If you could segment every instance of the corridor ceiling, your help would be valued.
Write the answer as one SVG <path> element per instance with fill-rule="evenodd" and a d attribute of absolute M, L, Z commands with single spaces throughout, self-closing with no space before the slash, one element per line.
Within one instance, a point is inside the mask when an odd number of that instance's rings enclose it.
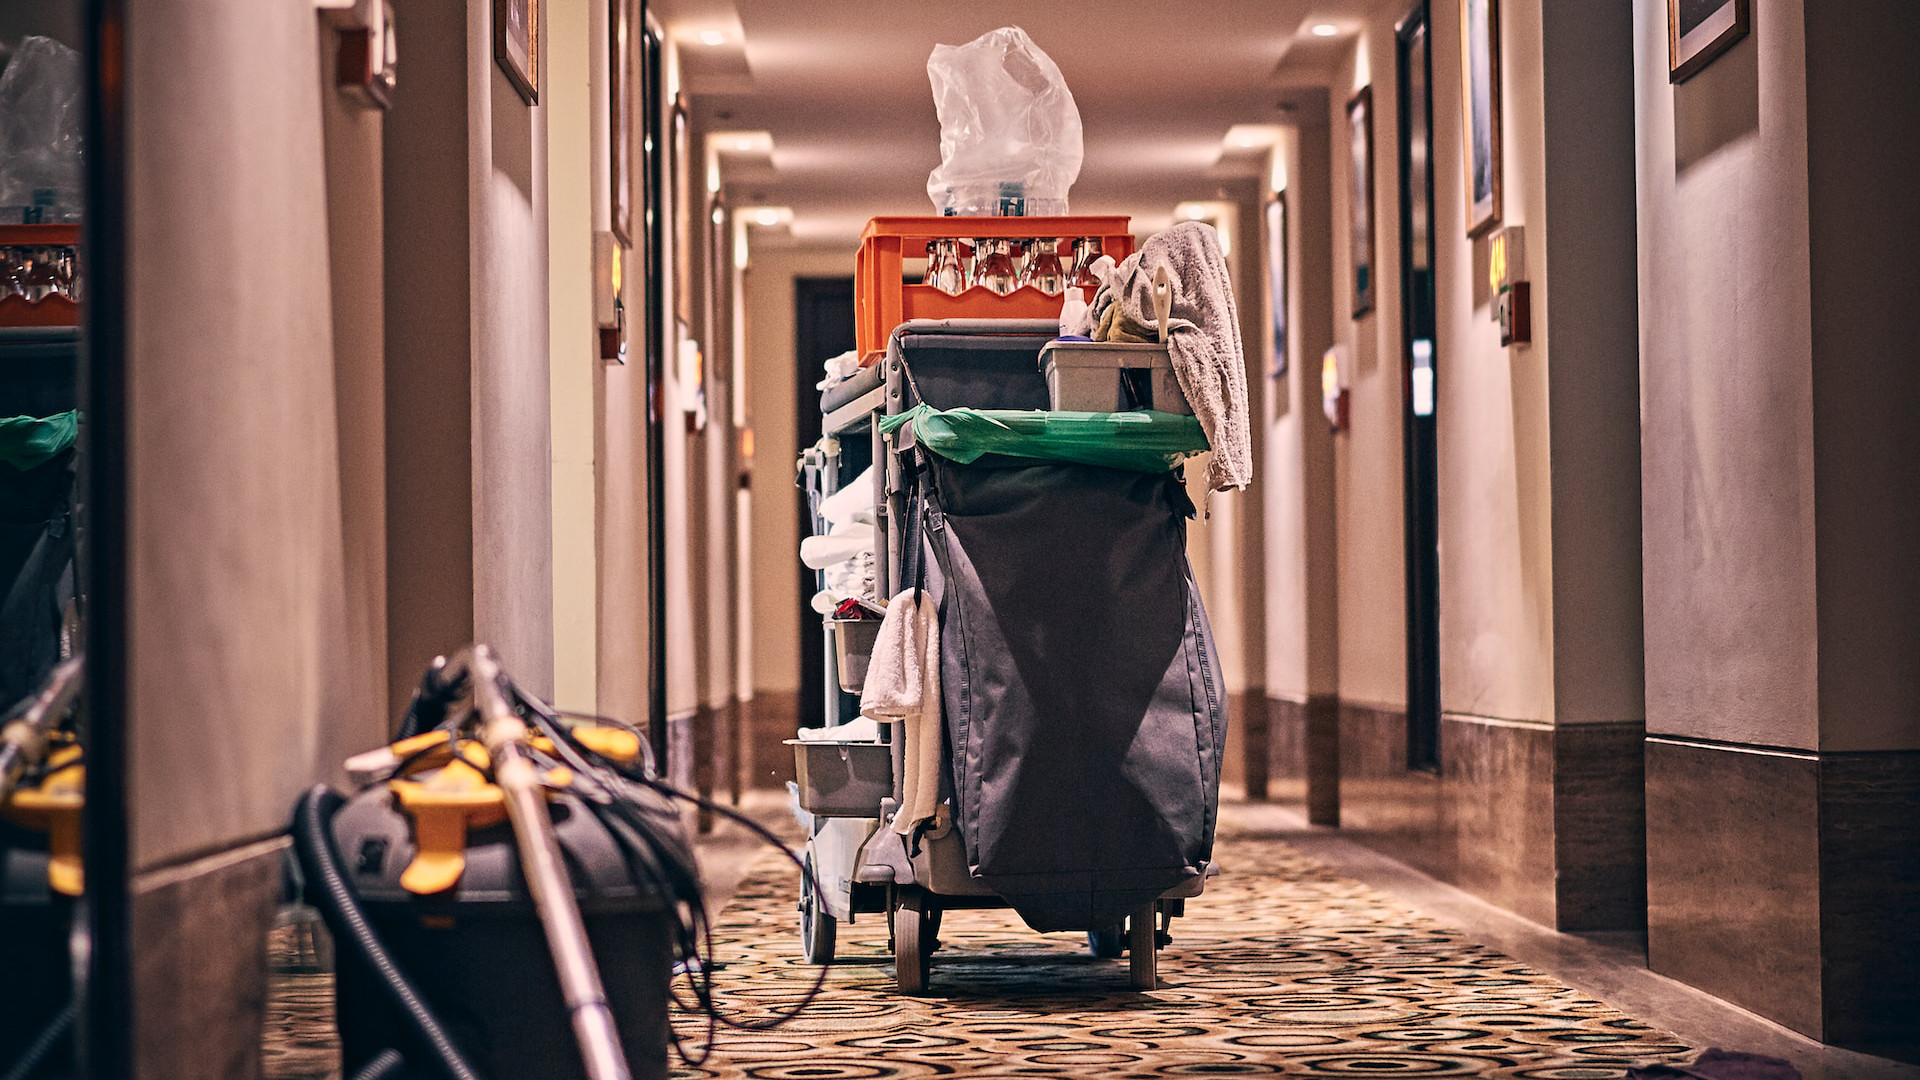
<path fill-rule="evenodd" d="M 1285 124 L 1297 117 L 1321 121 L 1328 72 L 1362 17 L 1381 4 L 1362 0 L 1189 0 L 1174 5 L 1108 1 L 1043 3 L 984 0 L 655 0 L 650 8 L 681 49 L 684 90 L 693 102 L 697 130 L 770 131 L 773 152 L 724 157 L 727 188 L 736 205 L 779 205 L 793 208 L 792 243 L 815 245 L 852 244 L 865 221 L 874 214 L 932 214 L 925 187 L 928 174 L 939 162 L 939 129 L 925 66 L 934 44 L 961 44 L 1002 25 L 1020 25 L 1054 59 L 1077 100 L 1085 133 L 1085 160 L 1070 197 L 1074 213 L 1131 213 L 1141 231 L 1165 226 L 1177 202 L 1219 198 L 1224 180 L 1258 175 L 1261 155 L 1225 145 L 1233 124 Z M 1338 29 L 1336 36 L 1316 37 L 1308 29 L 1323 23 Z"/>

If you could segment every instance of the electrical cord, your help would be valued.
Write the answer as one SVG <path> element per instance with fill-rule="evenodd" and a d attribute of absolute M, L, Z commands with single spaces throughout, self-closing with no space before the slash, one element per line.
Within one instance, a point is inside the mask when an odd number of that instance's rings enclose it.
<path fill-rule="evenodd" d="M 810 869 L 779 837 L 746 815 L 697 794 L 687 793 L 657 778 L 650 760 L 643 758 L 637 767 L 619 763 L 591 750 L 574 737 L 559 712 L 516 687 L 513 694 L 526 715 L 548 739 L 562 762 L 609 799 L 588 798 L 588 804 L 622 819 L 671 866 L 686 858 L 679 884 L 667 896 L 683 908 L 676 928 L 693 1001 L 689 1003 L 675 995 L 675 1003 L 688 1010 L 704 1012 L 709 1018 L 708 1038 L 698 1060 L 689 1056 L 676 1034 L 674 1042 L 684 1061 L 696 1066 L 711 1052 L 718 1025 L 751 1032 L 769 1031 L 795 1018 L 816 1000 L 829 973 L 823 964 L 811 985 L 796 1004 L 762 1020 L 746 1020 L 727 1014 L 715 995 L 712 922 L 699 890 L 697 871 L 692 868 L 691 855 L 660 851 L 657 831 L 635 817 L 632 799 L 619 797 L 622 783 L 709 810 L 739 824 L 779 851 L 800 870 L 803 888 L 821 900 L 819 886 Z M 640 734 L 630 725 L 597 715 L 591 719 Z"/>
<path fill-rule="evenodd" d="M 394 1049 L 386 1049 L 377 1054 L 353 1074 L 352 1080 L 403 1080 L 406 1074 L 404 1058 Z"/>
<path fill-rule="evenodd" d="M 61 1040 L 69 1035 L 77 1019 L 78 1003 L 71 1000 L 65 1007 L 27 1048 L 21 1057 L 4 1075 L 0 1080 L 29 1080 Z"/>

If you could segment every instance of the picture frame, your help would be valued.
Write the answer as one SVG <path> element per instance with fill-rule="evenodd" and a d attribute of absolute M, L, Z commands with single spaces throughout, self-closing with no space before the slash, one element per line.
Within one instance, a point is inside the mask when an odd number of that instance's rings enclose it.
<path fill-rule="evenodd" d="M 540 0 L 493 0 L 492 16 L 494 53 L 496 61 L 518 93 L 529 106 L 538 105 L 540 72 Z"/>
<path fill-rule="evenodd" d="M 1269 377 L 1276 379 L 1284 378 L 1289 370 L 1288 325 L 1287 205 L 1284 191 L 1273 193 L 1266 205 L 1264 214 L 1268 289 L 1272 343 Z"/>
<path fill-rule="evenodd" d="M 1669 37 L 1670 83 L 1677 84 L 1697 73 L 1750 32 L 1751 21 L 1750 0 L 1667 0 Z"/>
<path fill-rule="evenodd" d="M 1371 85 L 1357 92 L 1347 103 L 1348 131 L 1350 143 L 1349 205 L 1352 300 L 1352 318 L 1359 319 L 1374 307 L 1376 281 L 1373 240 L 1375 231 L 1372 102 Z"/>
<path fill-rule="evenodd" d="M 1501 122 L 1501 74 L 1498 0 L 1460 0 L 1462 56 L 1462 105 L 1468 238 L 1479 238 L 1499 226 L 1502 219 L 1502 188 L 1503 156 Z"/>
<path fill-rule="evenodd" d="M 634 40 L 632 30 L 634 19 L 634 0 L 609 0 L 609 136 L 609 179 L 611 230 L 622 245 L 631 248 L 633 244 L 632 126 L 635 83 Z"/>

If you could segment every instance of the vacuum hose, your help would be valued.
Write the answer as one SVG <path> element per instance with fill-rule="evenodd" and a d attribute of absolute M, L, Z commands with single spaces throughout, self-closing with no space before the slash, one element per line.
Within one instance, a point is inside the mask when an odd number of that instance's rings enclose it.
<path fill-rule="evenodd" d="M 350 943 L 380 978 L 394 1004 L 402 1011 L 433 1055 L 444 1074 L 454 1080 L 480 1080 L 478 1076 L 390 955 L 365 915 L 343 873 L 329 834 L 329 821 L 345 800 L 323 784 L 310 789 L 297 805 L 293 825 L 294 844 L 314 898 L 336 940 Z M 381 1054 L 368 1064 L 361 1076 L 386 1077 L 394 1075 L 398 1055 Z"/>

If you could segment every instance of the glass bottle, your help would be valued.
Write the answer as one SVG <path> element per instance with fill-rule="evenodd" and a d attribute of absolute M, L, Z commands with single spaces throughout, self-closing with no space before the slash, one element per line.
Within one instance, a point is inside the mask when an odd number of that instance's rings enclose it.
<path fill-rule="evenodd" d="M 929 263 L 926 282 L 945 294 L 957 296 L 965 290 L 968 284 L 959 257 L 959 241 L 952 239 L 940 239 L 928 243 Z"/>
<path fill-rule="evenodd" d="M 1073 265 L 1068 277 L 1068 284 L 1080 287 L 1096 288 L 1100 284 L 1091 271 L 1092 264 L 1102 256 L 1102 241 L 1096 237 L 1075 239 L 1073 246 Z"/>
<path fill-rule="evenodd" d="M 1029 253 L 1023 272 L 1023 283 L 1032 286 L 1047 296 L 1060 296 L 1067 285 L 1066 274 L 1058 256 L 1058 239 L 1037 238 L 1030 241 Z"/>
<path fill-rule="evenodd" d="M 984 286 L 997 295 L 1006 296 L 1018 288 L 1019 278 L 1011 252 L 1011 241 L 1007 239 L 996 239 L 981 242 L 989 246 L 975 249 L 988 252 L 984 257 L 976 253 L 975 266 L 976 283 Z"/>
<path fill-rule="evenodd" d="M 0 245 L 0 299 L 14 295 L 24 295 L 24 283 L 22 279 L 25 261 L 23 249 L 14 246 Z"/>
<path fill-rule="evenodd" d="M 26 300 L 32 303 L 37 303 L 57 290 L 57 283 L 53 258 L 53 249 L 44 247 L 26 249 L 28 257 L 25 261 L 20 280 L 20 289 Z"/>

